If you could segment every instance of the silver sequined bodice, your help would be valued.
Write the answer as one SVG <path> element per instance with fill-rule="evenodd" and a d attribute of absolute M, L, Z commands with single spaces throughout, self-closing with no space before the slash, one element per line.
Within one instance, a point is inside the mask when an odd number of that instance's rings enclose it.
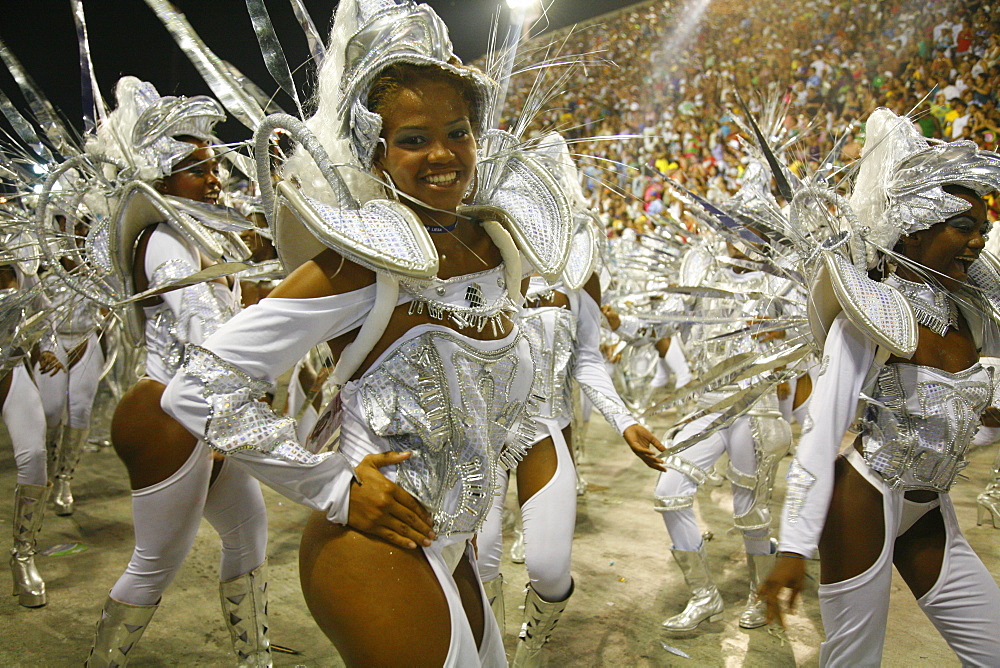
<path fill-rule="evenodd" d="M 725 319 L 722 323 L 701 324 L 692 328 L 691 334 L 686 341 L 690 364 L 699 374 L 707 371 L 723 360 L 748 352 L 765 352 L 769 345 L 752 336 L 749 330 L 732 335 L 748 323 L 772 317 L 774 306 L 772 300 L 765 298 L 751 298 L 750 293 L 769 293 L 768 276 L 760 271 L 738 273 L 727 267 L 717 267 L 706 280 L 707 285 L 737 294 L 748 295 L 744 301 L 737 305 L 732 298 L 717 299 L 705 298 L 698 300 L 698 314 Z M 751 385 L 754 380 L 748 379 L 738 383 L 713 387 L 699 396 L 697 402 L 700 407 L 712 406 L 734 393 Z M 776 414 L 777 402 L 773 396 L 765 396 L 758 404 L 761 414 L 769 416 Z"/>
<path fill-rule="evenodd" d="M 522 331 L 529 340 L 536 369 L 534 393 L 539 399 L 537 415 L 543 418 L 559 419 L 572 415 L 572 400 L 568 378 L 569 369 L 576 343 L 577 317 L 570 309 L 555 307 L 525 309 L 521 322 Z"/>
<path fill-rule="evenodd" d="M 870 467 L 896 489 L 925 489 L 946 493 L 959 473 L 967 464 L 965 454 L 979 425 L 981 413 L 990 405 L 993 389 L 991 373 L 977 363 L 965 371 L 953 373 L 930 367 L 903 363 L 893 363 L 883 367 L 876 378 L 874 390 L 861 419 L 863 454 Z"/>
<path fill-rule="evenodd" d="M 530 444 L 531 434 L 518 434 L 520 419 L 531 394 L 533 368 L 527 340 L 517 331 L 498 341 L 482 341 L 468 338 L 442 326 L 423 326 L 410 331 L 419 332 L 400 341 L 358 380 L 347 384 L 343 392 L 346 424 L 354 410 L 350 403 L 359 401 L 361 416 L 369 431 L 394 451 L 414 453 L 397 467 L 396 482 L 422 502 L 435 518 L 435 531 L 440 535 L 477 531 L 491 504 L 495 477 L 519 439 Z M 351 460 L 362 453 L 352 451 L 351 425 L 345 424 L 340 450 Z"/>
<path fill-rule="evenodd" d="M 71 347 L 94 331 L 97 325 L 98 314 L 98 306 L 67 285 L 63 280 L 52 274 L 47 274 L 43 279 L 45 297 L 51 310 L 56 333 L 67 340 L 67 347 Z"/>

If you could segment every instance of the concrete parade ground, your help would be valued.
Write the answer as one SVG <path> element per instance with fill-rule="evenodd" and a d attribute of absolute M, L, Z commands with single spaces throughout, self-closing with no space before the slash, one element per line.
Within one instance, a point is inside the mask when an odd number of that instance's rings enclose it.
<path fill-rule="evenodd" d="M 822 629 L 816 595 L 817 563 L 808 564 L 813 581 L 796 613 L 787 619 L 787 631 L 769 627 L 748 631 L 738 628 L 737 617 L 747 594 L 746 569 L 741 537 L 732 531 L 730 485 L 701 488 L 697 505 L 703 529 L 712 533 L 706 548 L 727 608 L 721 621 L 703 624 L 697 632 L 675 637 L 660 630 L 660 622 L 681 610 L 688 596 L 681 574 L 669 554 L 670 543 L 659 514 L 651 508 L 655 473 L 644 466 L 595 413 L 581 469 L 591 488 L 579 501 L 573 564 L 576 591 L 546 650 L 552 666 L 816 666 Z M 40 609 L 25 609 L 9 594 L 0 599 L 0 666 L 79 666 L 86 659 L 104 597 L 127 564 L 133 545 L 129 490 L 125 469 L 109 447 L 85 454 L 74 481 L 77 509 L 72 517 L 58 517 L 49 509 L 40 535 L 37 565 L 48 585 L 49 605 Z M 131 666 L 234 666 L 217 592 L 218 538 L 204 521 L 193 549 L 132 656 Z M 270 614 L 272 643 L 298 653 L 274 653 L 275 666 L 342 666 L 334 649 L 312 620 L 301 596 L 298 577 L 298 542 L 307 511 L 265 488 L 269 514 Z M 884 666 L 958 666 L 958 662 L 897 576 L 894 580 Z M 993 449 L 974 451 L 964 479 L 953 490 L 956 511 L 967 538 L 994 574 L 1000 573 L 1000 533 L 987 523 L 977 528 L 975 498 L 989 479 Z M 525 570 L 505 557 L 506 644 L 511 657 L 521 619 Z M 12 452 L 3 430 L 0 459 L 0 528 L 9 544 L 15 470 Z M 784 458 L 772 506 L 777 516 L 789 458 Z M 657 434 L 667 425 L 667 419 L 652 421 Z"/>

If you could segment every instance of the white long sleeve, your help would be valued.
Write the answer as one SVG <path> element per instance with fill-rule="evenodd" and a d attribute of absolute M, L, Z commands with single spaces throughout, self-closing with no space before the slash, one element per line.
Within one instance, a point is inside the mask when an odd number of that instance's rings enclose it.
<path fill-rule="evenodd" d="M 780 550 L 811 557 L 816 551 L 824 524 L 833 488 L 834 464 L 844 435 L 856 417 L 859 397 L 874 361 L 877 344 L 861 333 L 842 313 L 835 319 L 825 342 L 821 373 L 814 387 L 808 410 L 812 424 L 801 437 L 796 453 L 787 475 L 787 490 L 783 510 L 780 537 Z"/>
<path fill-rule="evenodd" d="M 225 285 L 215 282 L 206 282 L 163 293 L 160 297 L 173 314 L 182 343 L 200 344 L 227 321 L 234 311 L 230 302 L 238 305 L 238 298 L 234 299 L 228 293 L 232 291 Z M 150 288 L 156 288 L 201 270 L 202 262 L 197 250 L 174 229 L 166 224 L 159 224 L 151 234 L 144 255 L 144 269 Z"/>
<path fill-rule="evenodd" d="M 611 425 L 620 433 L 638 422 L 631 414 L 617 393 L 600 350 L 601 315 L 599 306 L 589 294 L 581 290 L 570 292 L 569 297 L 572 309 L 577 315 L 577 340 L 573 363 L 572 375 L 580 384 L 584 392 Z"/>
<path fill-rule="evenodd" d="M 221 401 L 214 401 L 203 374 L 191 373 L 191 357 L 165 389 L 161 403 L 164 410 L 195 435 L 207 441 L 247 468 L 252 475 L 294 501 L 321 511 L 333 522 L 346 524 L 353 467 L 339 454 L 314 455 L 302 449 L 295 436 L 293 420 L 277 416 L 256 399 L 261 389 L 270 386 L 313 346 L 359 327 L 375 301 L 375 286 L 370 286 L 354 292 L 313 299 L 268 298 L 241 312 L 205 341 L 202 348 L 218 358 L 211 373 L 225 374 L 226 393 Z M 217 434 L 230 431 L 235 437 L 230 444 Z M 235 401 L 228 400 L 244 391 Z"/>

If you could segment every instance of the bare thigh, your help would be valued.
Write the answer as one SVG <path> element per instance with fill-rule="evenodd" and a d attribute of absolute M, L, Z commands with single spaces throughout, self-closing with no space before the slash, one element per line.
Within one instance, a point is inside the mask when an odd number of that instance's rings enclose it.
<path fill-rule="evenodd" d="M 517 476 L 518 500 L 522 506 L 549 482 L 556 473 L 558 466 L 558 456 L 551 436 L 546 438 L 534 444 L 528 451 L 517 467 Z"/>
<path fill-rule="evenodd" d="M 0 409 L 5 404 L 12 381 L 12 372 L 7 372 L 0 379 Z"/>
<path fill-rule="evenodd" d="M 943 562 L 946 542 L 946 531 L 940 507 L 927 512 L 895 541 L 894 564 L 900 574 L 913 594 L 918 599 L 927 593 L 938 580 Z"/>
<path fill-rule="evenodd" d="M 821 562 L 821 584 L 830 584 L 841 582 L 861 574 L 873 566 L 883 550 L 885 535 L 883 500 L 882 494 L 876 489 L 843 457 L 837 457 L 835 465 L 835 476 L 832 496 L 819 547 Z"/>
<path fill-rule="evenodd" d="M 328 521 L 321 512 L 312 513 L 303 534 L 300 549 L 300 576 L 303 594 L 310 612 L 321 629 L 333 643 L 347 666 L 441 666 L 446 659 L 451 639 L 451 622 L 446 598 L 429 562 L 421 550 L 403 550 L 375 537 Z M 463 598 L 470 583 L 465 582 L 467 574 L 461 567 L 456 572 Z"/>
<path fill-rule="evenodd" d="M 187 461 L 197 443 L 197 439 L 161 409 L 160 401 L 165 385 L 149 379 L 142 379 L 124 395 L 116 408 L 111 425 L 112 442 L 117 454 L 127 468 L 132 489 L 137 490 L 156 484 L 168 478 Z"/>

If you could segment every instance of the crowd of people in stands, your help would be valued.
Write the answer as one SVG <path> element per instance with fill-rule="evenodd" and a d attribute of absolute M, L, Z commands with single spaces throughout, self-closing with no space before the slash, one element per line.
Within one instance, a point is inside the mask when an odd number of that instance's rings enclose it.
<path fill-rule="evenodd" d="M 746 160 L 737 135 L 738 94 L 757 115 L 773 99 L 789 105 L 775 132 L 784 138 L 797 134 L 793 165 L 805 174 L 814 172 L 844 134 L 837 162 L 857 157 L 864 135 L 863 119 L 879 105 L 914 118 L 925 137 L 974 140 L 981 148 L 995 149 L 1000 141 L 1000 13 L 983 0 L 809 0 L 799 3 L 771 0 L 653 0 L 583 25 L 540 36 L 534 42 L 560 44 L 563 54 L 595 53 L 610 63 L 600 71 L 579 69 L 574 75 L 589 80 L 567 82 L 568 93 L 537 120 L 539 127 L 557 128 L 570 138 L 631 135 L 635 138 L 583 141 L 577 152 L 599 158 L 582 160 L 586 194 L 613 236 L 628 226 L 642 231 L 664 213 L 683 220 L 681 204 L 662 199 L 664 177 L 672 178 L 718 202 L 737 190 Z M 534 77 L 513 80 L 509 109 L 521 109 Z M 627 194 L 628 202 L 613 196 L 613 190 Z"/>

